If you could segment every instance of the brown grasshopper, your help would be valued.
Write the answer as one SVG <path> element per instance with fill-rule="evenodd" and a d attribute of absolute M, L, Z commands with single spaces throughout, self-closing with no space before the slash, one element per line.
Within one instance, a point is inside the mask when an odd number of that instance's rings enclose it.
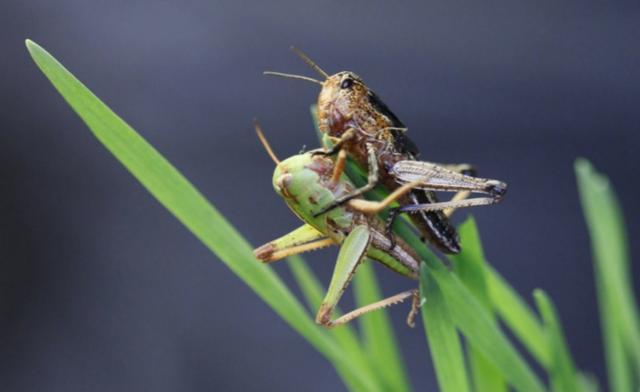
<path fill-rule="evenodd" d="M 460 253 L 459 237 L 443 209 L 493 204 L 501 200 L 506 192 L 507 184 L 495 180 L 459 181 L 462 175 L 475 173 L 469 164 L 443 165 L 418 161 L 419 151 L 415 144 L 405 134 L 407 128 L 377 95 L 365 85 L 361 78 L 348 70 L 329 75 L 298 49 L 291 48 L 300 58 L 325 79 L 321 81 L 304 76 L 272 72 L 266 74 L 306 80 L 321 85 L 321 90 L 318 99 L 318 119 L 320 131 L 329 136 L 333 142 L 333 148 L 315 154 L 331 155 L 338 153 L 336 161 L 337 174 L 343 170 L 347 156 L 351 156 L 359 165 L 368 169 L 368 180 L 366 185 L 342 196 L 315 214 L 321 214 L 370 190 L 380 182 L 391 191 L 410 181 L 406 178 L 418 176 L 423 184 L 397 200 L 403 207 L 391 211 L 388 229 L 397 212 L 410 212 L 413 221 L 427 241 L 446 253 Z M 453 191 L 458 193 L 450 202 L 439 203 L 434 191 Z M 465 200 L 471 192 L 483 193 L 490 196 Z"/>

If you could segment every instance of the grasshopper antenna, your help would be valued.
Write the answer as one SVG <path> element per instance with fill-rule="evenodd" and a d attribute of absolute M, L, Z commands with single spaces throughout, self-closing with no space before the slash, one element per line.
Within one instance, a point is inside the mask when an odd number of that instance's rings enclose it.
<path fill-rule="evenodd" d="M 264 71 L 263 74 L 266 75 L 278 76 L 287 78 L 298 79 L 307 81 L 318 84 L 322 86 L 323 84 L 324 83 L 316 79 L 300 75 L 290 74 L 278 72 L 270 71 Z"/>
<path fill-rule="evenodd" d="M 277 165 L 281 162 L 280 161 L 277 157 L 273 151 L 262 130 L 262 129 L 258 123 L 257 120 L 254 120 L 254 127 L 257 135 L 261 143 L 265 149 L 267 153 L 275 164 Z"/>
<path fill-rule="evenodd" d="M 303 52 L 299 49 L 291 45 L 290 50 L 292 51 L 299 57 L 309 66 L 319 74 L 322 76 L 326 79 L 328 79 L 329 75 L 324 71 L 314 62 Z"/>

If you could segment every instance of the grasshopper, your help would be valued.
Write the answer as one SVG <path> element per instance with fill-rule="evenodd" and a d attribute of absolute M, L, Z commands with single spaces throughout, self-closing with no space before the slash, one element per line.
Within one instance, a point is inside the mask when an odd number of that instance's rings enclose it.
<path fill-rule="evenodd" d="M 493 180 L 468 181 L 466 174 L 473 174 L 473 168 L 468 164 L 442 165 L 417 161 L 419 151 L 415 144 L 405 134 L 407 128 L 377 95 L 365 85 L 361 78 L 352 72 L 342 71 L 330 76 L 301 51 L 291 48 L 302 60 L 323 77 L 323 81 L 304 76 L 267 71 L 266 74 L 306 80 L 321 85 L 321 90 L 318 97 L 318 118 L 320 131 L 332 139 L 333 147 L 325 151 L 319 151 L 315 154 L 331 155 L 338 153 L 336 161 L 336 173 L 343 169 L 347 156 L 351 156 L 360 166 L 368 168 L 368 184 L 342 195 L 315 213 L 321 214 L 372 189 L 380 182 L 392 192 L 407 183 L 407 178 L 416 175 L 422 179 L 423 185 L 406 193 L 399 197 L 400 204 L 404 205 L 403 209 L 393 211 L 388 225 L 387 232 L 397 212 L 411 212 L 412 220 L 425 239 L 444 253 L 460 253 L 460 246 L 458 234 L 445 213 L 450 208 L 492 204 L 500 201 L 506 191 L 506 184 Z M 443 209 L 434 192 L 441 190 L 461 192 Z M 490 196 L 468 200 L 464 200 L 472 192 L 478 192 Z M 464 184 L 460 184 L 460 178 L 465 178 Z M 430 209 L 426 204 L 434 204 Z M 410 164 L 406 161 L 415 161 Z"/>
<path fill-rule="evenodd" d="M 316 316 L 316 322 L 328 328 L 349 322 L 363 314 L 413 298 L 411 310 L 406 322 L 411 326 L 420 305 L 417 289 L 408 290 L 352 311 L 336 319 L 332 319 L 332 313 L 351 280 L 359 264 L 367 257 L 378 262 L 400 274 L 414 280 L 418 277 L 420 260 L 410 246 L 400 238 L 390 239 L 385 223 L 377 214 L 405 194 L 425 185 L 421 178 L 408 179 L 408 171 L 403 171 L 398 175 L 405 183 L 381 201 L 370 201 L 359 198 L 353 198 L 319 215 L 312 212 L 332 204 L 341 197 L 354 191 L 356 187 L 332 159 L 313 151 L 293 156 L 283 161 L 278 160 L 256 124 L 258 136 L 276 165 L 273 177 L 273 188 L 285 201 L 288 206 L 305 224 L 299 228 L 254 250 L 256 256 L 261 262 L 270 263 L 292 255 L 339 244 L 340 250 L 328 291 Z M 448 214 L 453 212 L 452 203 L 446 202 L 438 204 L 428 204 L 425 208 L 442 210 L 449 209 Z M 468 189 L 479 179 L 459 174 L 458 181 Z M 410 208 L 420 208 L 411 204 Z"/>

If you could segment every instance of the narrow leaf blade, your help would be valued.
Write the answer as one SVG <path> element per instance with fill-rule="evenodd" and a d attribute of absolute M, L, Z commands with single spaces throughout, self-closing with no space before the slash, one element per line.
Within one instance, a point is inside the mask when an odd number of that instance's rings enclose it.
<path fill-rule="evenodd" d="M 146 189 L 250 287 L 293 328 L 307 339 L 313 346 L 330 360 L 349 370 L 364 385 L 370 385 L 370 381 L 346 362 L 342 351 L 329 335 L 318 328 L 308 316 L 303 306 L 299 303 L 273 271 L 257 262 L 250 246 L 224 218 L 170 163 L 78 80 L 61 64 L 46 51 L 34 42 L 27 40 L 26 46 L 37 65 L 67 102 L 86 124 L 96 137 L 133 175 Z"/>
<path fill-rule="evenodd" d="M 382 309 L 364 315 L 359 318 L 364 343 L 373 367 L 388 391 L 411 391 L 405 366 L 400 352 L 392 325 L 386 310 Z M 361 307 L 377 301 L 382 298 L 380 289 L 370 260 L 366 259 L 359 267 L 354 278 L 354 292 L 357 306 Z"/>
<path fill-rule="evenodd" d="M 421 310 L 427 338 L 440 390 L 444 392 L 459 392 L 470 391 L 463 353 L 459 337 L 444 297 L 436 281 L 430 276 L 427 268 L 423 266 L 420 273 L 420 293 L 425 302 Z"/>
<path fill-rule="evenodd" d="M 495 322 L 494 312 L 486 282 L 486 262 L 475 220 L 470 216 L 459 228 L 462 246 L 462 252 L 456 255 L 450 256 L 454 266 L 454 270 L 464 284 L 484 306 Z M 504 379 L 490 361 L 474 346 L 470 345 L 467 350 L 468 354 L 470 371 L 474 390 L 478 392 L 498 392 L 508 390 Z"/>
<path fill-rule="evenodd" d="M 540 313 L 544 321 L 547 339 L 547 345 L 552 353 L 552 360 L 548 370 L 553 391 L 559 392 L 568 391 L 579 391 L 581 387 L 578 379 L 578 375 L 569 351 L 555 308 L 550 299 L 543 290 L 538 289 L 534 291 L 534 296 Z"/>
<path fill-rule="evenodd" d="M 546 343 L 544 330 L 538 318 L 524 300 L 495 269 L 487 264 L 485 277 L 492 303 L 499 316 L 504 322 L 513 332 L 515 336 L 519 339 L 541 366 L 547 368 L 551 361 L 551 354 Z"/>
<path fill-rule="evenodd" d="M 607 178 L 596 172 L 588 161 L 580 159 L 575 162 L 575 169 L 582 208 L 589 231 L 594 261 L 594 268 L 607 366 L 610 390 L 625 392 L 637 389 L 639 385 L 634 385 L 634 380 L 639 383 L 640 373 L 640 319 L 630 279 L 628 248 L 623 217 L 616 197 Z"/>
<path fill-rule="evenodd" d="M 350 325 L 344 325 L 338 328 L 335 328 L 329 331 L 343 351 L 347 357 L 346 361 L 368 377 L 375 381 L 374 385 L 376 390 L 382 390 L 383 381 L 372 368 L 370 364 L 364 347 L 360 342 L 356 333 Z M 314 312 L 318 310 L 322 301 L 324 290 L 321 284 L 318 280 L 315 275 L 300 256 L 291 256 L 288 261 L 288 265 L 310 308 Z M 347 369 L 343 369 L 342 365 L 337 365 L 336 369 L 345 383 L 351 391 L 360 391 L 364 387 Z M 340 311 L 335 311 L 338 316 Z"/>
<path fill-rule="evenodd" d="M 466 339 L 480 351 L 492 364 L 507 382 L 515 388 L 524 391 L 544 391 L 543 384 L 538 378 L 492 319 L 490 314 L 465 286 L 454 273 L 447 270 L 436 256 L 423 244 L 418 236 L 407 227 L 397 226 L 398 234 L 415 249 L 438 284 L 447 302 L 450 312 L 455 324 Z"/>

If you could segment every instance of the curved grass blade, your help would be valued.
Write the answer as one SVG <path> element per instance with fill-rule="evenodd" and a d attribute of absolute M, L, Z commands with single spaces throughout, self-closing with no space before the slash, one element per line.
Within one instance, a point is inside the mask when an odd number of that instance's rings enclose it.
<path fill-rule="evenodd" d="M 508 340 L 490 314 L 466 287 L 455 274 L 447 270 L 439 259 L 423 244 L 418 236 L 408 227 L 404 225 L 394 226 L 400 236 L 416 250 L 440 288 L 447 302 L 449 310 L 455 324 L 469 343 L 485 356 L 508 383 L 516 389 L 522 391 L 544 391 L 543 385 L 517 351 Z"/>
<path fill-rule="evenodd" d="M 635 390 L 640 386 L 633 383 L 640 382 L 640 318 L 632 287 L 628 250 L 624 220 L 616 197 L 606 177 L 596 172 L 588 161 L 580 159 L 575 162 L 575 169 L 582 208 L 589 231 L 594 261 L 594 272 L 597 290 L 610 389 L 621 392 Z"/>
<path fill-rule="evenodd" d="M 545 368 L 550 364 L 550 354 L 549 349 L 545 342 L 545 335 L 543 327 L 536 314 L 506 281 L 491 266 L 486 260 L 482 248 L 479 234 L 474 219 L 470 218 L 458 228 L 464 245 L 461 254 L 453 258 L 463 257 L 466 261 L 469 254 L 469 262 L 463 261 L 456 265 L 472 268 L 478 265 L 482 267 L 484 278 L 484 285 L 466 277 L 475 274 L 458 271 L 459 275 L 465 284 L 476 284 L 485 288 L 491 307 L 524 345 L 536 360 Z M 486 301 L 483 293 L 480 298 Z"/>
<path fill-rule="evenodd" d="M 361 329 L 363 344 L 368 353 L 373 368 L 385 386 L 385 390 L 394 391 L 407 391 L 411 390 L 405 368 L 389 316 L 384 308 L 364 315 L 359 318 L 359 322 Z M 370 260 L 368 259 L 359 266 L 353 280 L 354 293 L 356 305 L 360 307 L 376 302 L 382 298 L 381 292 Z"/>
<path fill-rule="evenodd" d="M 454 266 L 454 270 L 460 279 L 482 304 L 494 320 L 493 309 L 486 282 L 486 262 L 475 220 L 470 216 L 459 228 L 462 246 L 461 253 L 449 257 Z M 484 355 L 471 345 L 467 350 L 472 383 L 476 392 L 499 392 L 507 390 L 507 386 L 502 376 Z"/>
<path fill-rule="evenodd" d="M 351 365 L 357 368 L 359 372 L 365 374 L 374 381 L 374 391 L 382 391 L 383 382 L 378 376 L 377 372 L 373 371 L 366 354 L 363 346 L 362 346 L 356 333 L 350 325 L 344 325 L 337 328 L 331 329 L 329 332 L 348 357 L 347 360 Z M 318 310 L 322 301 L 325 290 L 315 275 L 300 256 L 293 256 L 288 258 L 288 265 L 312 312 Z M 363 387 L 350 373 L 347 369 L 337 366 L 336 369 L 345 383 L 351 391 L 360 391 Z M 340 311 L 336 310 L 336 315 L 339 315 Z"/>
<path fill-rule="evenodd" d="M 490 265 L 486 265 L 485 274 L 487 285 L 493 306 L 500 317 L 504 322 L 513 332 L 516 337 L 520 340 L 530 353 L 543 367 L 548 368 L 551 362 L 551 354 L 548 347 L 545 343 L 545 336 L 543 328 L 538 318 L 527 304 L 499 273 L 493 269 Z"/>
<path fill-rule="evenodd" d="M 345 369 L 366 388 L 373 387 L 371 381 L 347 362 L 344 353 L 331 337 L 314 324 L 303 307 L 271 269 L 257 262 L 250 246 L 210 203 L 160 154 L 47 52 L 34 42 L 27 40 L 26 46 L 37 65 L 67 102 L 86 124 L 96 137 L 133 175 L 146 189 L 250 287 L 293 328 L 303 336 L 320 352 L 337 366 Z"/>
<path fill-rule="evenodd" d="M 453 273 L 445 270 L 443 266 L 434 268 L 433 275 L 437 280 L 448 304 L 455 323 L 469 343 L 487 358 L 513 387 L 521 391 L 544 391 L 543 385 L 517 351 L 511 344 L 487 310 L 483 308 L 481 303 L 472 295 Z"/>
<path fill-rule="evenodd" d="M 549 349 L 552 354 L 551 363 L 547 370 L 550 378 L 552 390 L 557 392 L 570 391 L 579 391 L 582 387 L 579 382 L 578 375 L 567 345 L 556 310 L 550 299 L 543 290 L 537 289 L 533 294 L 537 304 L 540 313 L 544 321 Z"/>
<path fill-rule="evenodd" d="M 420 273 L 420 296 L 426 300 L 421 309 L 422 316 L 426 334 L 440 390 L 444 392 L 462 392 L 470 390 L 461 342 L 444 297 L 436 281 L 430 275 L 426 267 L 422 266 Z"/>

